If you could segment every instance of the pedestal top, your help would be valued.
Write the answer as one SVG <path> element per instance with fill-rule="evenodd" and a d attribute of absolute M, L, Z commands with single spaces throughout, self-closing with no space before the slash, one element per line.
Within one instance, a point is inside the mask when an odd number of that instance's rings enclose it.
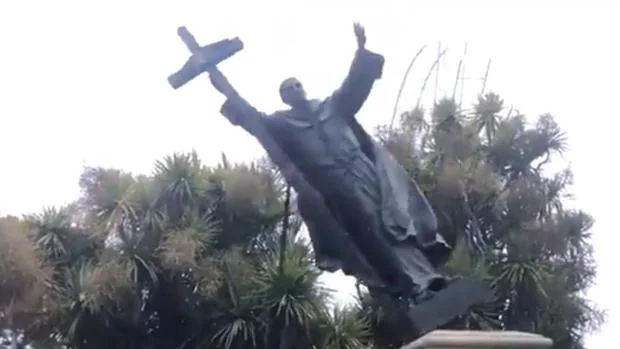
<path fill-rule="evenodd" d="M 552 344 L 551 339 L 545 337 L 537 334 L 514 331 L 480 331 L 458 330 L 437 330 L 427 334 L 413 342 L 402 347 L 402 349 L 544 349 L 549 348 Z"/>

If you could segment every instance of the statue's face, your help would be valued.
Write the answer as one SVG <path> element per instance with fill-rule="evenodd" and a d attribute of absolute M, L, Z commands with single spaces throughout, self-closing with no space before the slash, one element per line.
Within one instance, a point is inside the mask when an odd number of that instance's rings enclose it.
<path fill-rule="evenodd" d="M 295 78 L 288 78 L 281 83 L 280 88 L 280 95 L 283 102 L 290 106 L 294 106 L 298 105 L 307 101 L 306 94 L 300 81 Z"/>

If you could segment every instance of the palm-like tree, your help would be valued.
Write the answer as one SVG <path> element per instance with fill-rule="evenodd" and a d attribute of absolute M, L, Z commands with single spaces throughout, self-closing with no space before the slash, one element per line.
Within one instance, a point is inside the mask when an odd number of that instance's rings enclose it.
<path fill-rule="evenodd" d="M 264 306 L 265 316 L 267 323 L 267 337 L 268 343 L 278 343 L 279 348 L 284 349 L 297 346 L 302 342 L 310 343 L 310 329 L 313 322 L 317 321 L 325 305 L 326 295 L 318 280 L 320 273 L 312 264 L 308 246 L 293 244 L 284 250 L 284 256 L 280 256 L 279 251 L 275 250 L 267 255 L 257 270 L 258 294 Z"/>
<path fill-rule="evenodd" d="M 21 299 L 25 314 L 39 314 L 38 335 L 75 348 L 167 348 L 192 349 L 206 346 L 225 349 L 250 348 L 356 349 L 365 346 L 379 348 L 400 348 L 406 331 L 391 312 L 381 308 L 371 295 L 360 291 L 359 307 L 332 309 L 328 292 L 318 281 L 319 271 L 314 267 L 312 251 L 296 233 L 303 227 L 299 216 L 292 207 L 295 198 L 269 161 L 233 165 L 224 157 L 217 167 L 204 166 L 195 153 L 176 154 L 157 162 L 153 174 L 136 176 L 114 169 L 86 168 L 81 178 L 82 195 L 74 205 L 26 217 L 24 227 L 14 218 L 9 225 L 0 220 L 0 300 L 40 293 Z M 582 297 L 596 275 L 589 238 L 593 219 L 583 212 L 568 210 L 561 204 L 572 178 L 570 169 L 548 176 L 544 170 L 551 156 L 566 149 L 566 137 L 550 115 L 542 115 L 532 127 L 520 113 L 504 112 L 500 96 L 490 93 L 479 99 L 470 116 L 451 99 L 439 100 L 427 114 L 421 106 L 403 115 L 396 129 L 380 128 L 379 138 L 423 188 L 438 216 L 441 231 L 456 248 L 451 260 L 442 268 L 449 275 L 466 275 L 486 280 L 497 294 L 497 303 L 480 306 L 447 326 L 454 328 L 503 328 L 541 332 L 555 339 L 557 347 L 580 348 L 584 334 L 600 322 L 602 314 Z M 35 336 L 33 329 L 17 321 L 23 331 L 25 336 Z M 34 297 L 46 302 L 23 302 Z M 10 303 L 1 303 L 3 315 Z"/>
<path fill-rule="evenodd" d="M 38 249 L 44 253 L 48 258 L 55 263 L 68 263 L 72 258 L 76 258 L 83 250 L 90 247 L 91 242 L 82 232 L 76 224 L 74 218 L 75 206 L 68 206 L 59 208 L 53 207 L 45 208 L 42 213 L 25 216 L 25 219 L 28 224 L 30 235 Z"/>
<path fill-rule="evenodd" d="M 343 318 L 329 318 L 327 292 L 318 281 L 319 271 L 313 265 L 312 252 L 307 244 L 296 236 L 301 226 L 299 217 L 291 207 L 294 199 L 271 164 L 263 161 L 251 164 L 230 164 L 225 157 L 220 165 L 210 168 L 203 165 L 195 153 L 171 155 L 156 163 L 152 176 L 136 176 L 113 169 L 86 168 L 81 178 L 82 197 L 73 205 L 59 209 L 47 209 L 42 214 L 26 216 L 32 243 L 29 248 L 42 252 L 43 261 L 52 262 L 54 279 L 45 289 L 47 295 L 57 301 L 45 330 L 61 343 L 78 348 L 109 347 L 125 348 L 148 347 L 194 348 L 206 345 L 224 348 L 309 347 L 331 343 L 344 343 Z M 312 335 L 318 328 L 331 335 L 330 340 Z M 350 341 L 356 344 L 353 330 Z"/>
<path fill-rule="evenodd" d="M 473 123 L 479 133 L 480 132 L 484 131 L 486 142 L 491 142 L 499 125 L 501 116 L 500 115 L 504 108 L 502 99 L 495 93 L 487 93 L 486 95 L 478 97 L 478 101 L 473 108 L 474 112 L 473 119 Z"/>
<path fill-rule="evenodd" d="M 323 332 L 315 336 L 322 339 L 321 348 L 332 349 L 363 349 L 368 347 L 371 339 L 371 326 L 369 317 L 363 314 L 359 306 L 337 306 L 328 314 L 322 317 L 323 322 L 319 324 L 319 331 Z"/>
<path fill-rule="evenodd" d="M 583 298 L 583 291 L 591 284 L 594 272 L 588 231 L 591 227 L 591 219 L 586 213 L 567 211 L 561 204 L 572 178 L 570 168 L 550 176 L 543 171 L 554 154 L 561 154 L 567 148 L 565 135 L 550 115 L 542 115 L 533 126 L 528 126 L 525 116 L 511 111 L 504 115 L 503 101 L 497 94 L 490 93 L 480 97 L 474 106 L 472 116 L 458 111 L 455 102 L 448 100 L 440 100 L 430 113 L 428 130 L 420 135 L 420 122 L 404 114 L 402 126 L 379 138 L 392 149 L 410 148 L 417 153 L 419 168 L 411 172 L 421 184 L 438 215 L 441 230 L 456 248 L 451 260 L 443 267 L 448 274 L 470 275 L 487 281 L 499 297 L 497 303 L 477 308 L 448 326 L 455 328 L 501 328 L 540 332 L 557 340 L 556 347 L 579 347 L 584 333 L 600 322 L 601 314 Z M 388 347 L 392 345 L 389 339 L 377 341 L 385 329 L 375 324 L 375 340 Z M 413 138 L 427 140 L 424 147 L 411 148 Z M 403 151 L 394 152 L 394 156 L 401 159 Z M 410 156 L 401 161 L 408 165 Z"/>
<path fill-rule="evenodd" d="M 262 309 L 256 297 L 255 292 L 256 281 L 253 277 L 254 270 L 249 270 L 239 265 L 239 259 L 224 261 L 224 270 L 225 280 L 216 304 L 216 309 L 210 317 L 215 325 L 211 333 L 206 334 L 207 340 L 221 348 L 230 349 L 240 348 L 248 346 L 254 348 L 263 347 L 265 323 L 261 317 Z"/>
<path fill-rule="evenodd" d="M 26 226 L 15 217 L 1 217 L 0 222 L 0 325 L 5 332 L 0 338 L 4 341 L 4 335 L 9 346 L 16 348 L 18 344 L 23 342 L 23 331 L 29 331 L 36 330 L 48 317 L 47 307 L 51 306 L 49 299 L 44 298 L 46 288 L 51 278 L 50 270 L 45 266 L 34 246 L 28 239 Z"/>

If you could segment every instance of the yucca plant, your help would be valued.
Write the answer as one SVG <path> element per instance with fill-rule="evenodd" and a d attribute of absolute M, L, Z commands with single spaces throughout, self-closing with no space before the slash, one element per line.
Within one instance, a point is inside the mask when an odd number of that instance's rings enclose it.
<path fill-rule="evenodd" d="M 28 238 L 26 225 L 15 217 L 1 217 L 0 222 L 0 325 L 14 333 L 20 330 L 26 330 L 34 327 L 47 316 L 50 309 L 52 299 L 47 296 L 47 292 L 51 285 L 52 279 L 51 269 L 46 265 L 43 257 L 37 250 L 34 244 Z"/>
<path fill-rule="evenodd" d="M 346 306 L 337 306 L 323 315 L 318 325 L 318 333 L 313 334 L 317 337 L 315 340 L 320 340 L 318 347 L 328 349 L 363 349 L 369 346 L 371 339 L 371 323 L 368 315 L 363 314 L 356 304 Z"/>
<path fill-rule="evenodd" d="M 224 349 L 248 348 L 260 348 L 264 342 L 266 324 L 261 316 L 264 310 L 255 290 L 257 284 L 254 278 L 254 270 L 240 265 L 238 258 L 233 261 L 224 261 L 224 280 L 216 306 L 216 310 L 209 316 L 209 320 L 213 322 L 214 328 L 207 338 L 210 343 Z"/>
<path fill-rule="evenodd" d="M 328 294 L 319 281 L 320 271 L 314 267 L 311 252 L 309 246 L 299 241 L 294 241 L 294 235 L 283 250 L 279 247 L 280 240 L 275 245 L 263 256 L 257 266 L 256 278 L 257 282 L 257 294 L 264 310 L 263 317 L 267 325 L 266 340 L 272 346 L 277 343 L 278 347 L 283 349 L 310 342 L 309 334 L 312 324 L 317 321 L 326 302 Z"/>
<path fill-rule="evenodd" d="M 218 166 L 204 166 L 196 153 L 170 155 L 157 163 L 152 174 L 136 176 L 116 169 L 86 168 L 79 182 L 83 193 L 74 205 L 26 217 L 27 227 L 0 231 L 0 302 L 5 319 L 8 305 L 24 304 L 24 314 L 40 314 L 42 307 L 50 316 L 41 316 L 38 336 L 72 348 L 131 348 L 314 349 L 399 348 L 408 330 L 368 293 L 360 292 L 359 308 L 332 308 L 328 290 L 319 281 L 310 248 L 296 235 L 303 225 L 295 210 L 295 193 L 289 192 L 277 170 L 266 160 L 234 165 L 224 157 Z M 532 124 L 514 109 L 505 110 L 506 103 L 495 93 L 481 95 L 469 112 L 454 97 L 439 99 L 427 110 L 419 103 L 393 127 L 380 127 L 377 139 L 389 149 L 424 191 L 438 216 L 440 231 L 456 249 L 443 270 L 449 274 L 475 277 L 487 281 L 497 294 L 497 302 L 476 308 L 447 326 L 451 328 L 518 329 L 539 332 L 556 340 L 556 348 L 581 348 L 583 336 L 599 324 L 603 314 L 583 296 L 596 274 L 589 238 L 593 219 L 584 212 L 567 209 L 563 203 L 572 180 L 570 169 L 549 174 L 549 160 L 566 150 L 566 137 L 552 117 L 544 114 Z M 20 324 L 14 333 L 22 337 L 35 335 Z M 45 304 L 25 302 L 15 295 L 46 300 Z"/>
<path fill-rule="evenodd" d="M 437 214 L 441 231 L 456 248 L 451 259 L 444 267 L 447 273 L 475 277 L 487 281 L 497 296 L 497 302 L 472 309 L 469 314 L 448 325 L 454 328 L 500 328 L 540 332 L 558 340 L 556 346 L 579 347 L 584 334 L 600 323 L 601 312 L 584 300 L 583 292 L 591 284 L 595 273 L 589 236 L 592 220 L 586 213 L 567 211 L 562 203 L 571 183 L 570 169 L 548 175 L 546 166 L 554 154 L 561 154 L 566 148 L 566 136 L 551 116 L 545 113 L 530 126 L 523 114 L 504 108 L 504 101 L 493 92 L 479 97 L 470 115 L 458 110 L 456 102 L 446 99 L 438 101 L 429 114 L 428 129 L 420 127 L 420 121 L 405 114 L 399 127 L 379 137 L 406 167 L 411 165 L 411 157 L 404 149 L 416 150 L 418 168 L 410 172 L 420 183 Z M 389 347 L 395 344 L 386 337 L 384 328 L 374 325 L 375 342 Z M 414 139 L 427 139 L 424 148 L 416 148 Z M 559 306 L 558 299 L 571 300 Z M 565 314 L 558 309 L 573 309 Z M 576 303 L 589 305 L 574 307 Z"/>

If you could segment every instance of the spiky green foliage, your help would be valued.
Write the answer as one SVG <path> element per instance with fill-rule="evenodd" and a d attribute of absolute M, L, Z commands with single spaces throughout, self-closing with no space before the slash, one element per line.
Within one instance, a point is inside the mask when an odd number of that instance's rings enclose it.
<path fill-rule="evenodd" d="M 203 166 L 195 153 L 171 155 L 156 163 L 154 172 L 149 176 L 137 176 L 114 169 L 86 168 L 81 177 L 82 194 L 75 204 L 62 208 L 48 208 L 40 214 L 26 216 L 23 221 L 4 219 L 2 226 L 3 257 L 22 257 L 13 261 L 2 259 L 3 284 L 25 288 L 13 290 L 11 294 L 25 294 L 24 289 L 40 290 L 57 301 L 57 306 L 49 310 L 37 333 L 14 321 L 8 325 L 16 330 L 25 329 L 30 340 L 53 338 L 55 342 L 74 348 L 187 348 L 210 347 L 227 349 L 240 348 L 310 348 L 329 340 L 313 335 L 319 323 L 326 336 L 334 333 L 327 305 L 328 293 L 318 281 L 320 273 L 314 266 L 310 247 L 296 235 L 301 225 L 289 206 L 284 208 L 285 189 L 277 173 L 269 163 L 262 161 L 250 164 L 231 164 L 225 159 L 216 167 Z M 43 264 L 52 266 L 53 271 L 45 287 L 39 286 L 45 279 L 41 268 Z M 287 217 L 287 239 L 281 239 L 284 217 Z"/>
<path fill-rule="evenodd" d="M 171 155 L 157 162 L 151 175 L 133 175 L 116 169 L 86 168 L 81 178 L 82 195 L 73 205 L 25 217 L 21 222 L 15 218 L 0 220 L 0 299 L 5 300 L 0 318 L 15 338 L 77 348 L 180 348 L 324 349 L 399 348 L 407 329 L 367 294 L 361 292 L 359 305 L 331 309 L 328 291 L 318 282 L 319 272 L 313 265 L 311 250 L 296 234 L 302 226 L 298 215 L 286 205 L 287 192 L 278 173 L 265 161 L 248 164 L 232 164 L 224 157 L 217 167 L 204 166 L 195 153 Z M 570 169 L 550 174 L 547 166 L 552 156 L 566 150 L 566 138 L 551 116 L 545 114 L 528 126 L 524 116 L 504 109 L 503 101 L 495 94 L 482 95 L 470 114 L 457 110 L 457 104 L 448 99 L 439 102 L 428 113 L 420 107 L 403 114 L 396 129 L 380 129 L 377 135 L 425 191 L 439 219 L 441 232 L 457 249 L 442 270 L 451 275 L 468 275 L 487 281 L 499 297 L 496 303 L 478 307 L 447 326 L 453 328 L 496 328 L 539 332 L 554 339 L 556 348 L 582 348 L 582 337 L 601 322 L 601 313 L 583 296 L 596 274 L 589 237 L 593 219 L 585 213 L 564 207 L 572 179 Z"/>
<path fill-rule="evenodd" d="M 503 100 L 493 92 L 480 97 L 470 112 L 459 110 L 452 99 L 441 99 L 427 114 L 420 108 L 403 114 L 399 126 L 393 129 L 379 128 L 378 137 L 421 185 L 439 218 L 441 231 L 456 248 L 451 260 L 443 268 L 449 274 L 470 275 L 487 281 L 497 294 L 499 302 L 478 309 L 449 325 L 454 328 L 500 328 L 541 333 L 555 339 L 555 348 L 583 348 L 583 336 L 600 324 L 602 313 L 583 296 L 595 278 L 595 267 L 590 240 L 593 219 L 582 211 L 565 208 L 564 201 L 569 196 L 572 174 L 569 168 L 556 173 L 550 172 L 548 165 L 552 156 L 563 154 L 567 146 L 566 137 L 551 115 L 544 114 L 529 125 L 524 115 L 512 110 L 506 111 Z M 376 337 L 382 337 L 382 328 L 377 326 Z"/>

